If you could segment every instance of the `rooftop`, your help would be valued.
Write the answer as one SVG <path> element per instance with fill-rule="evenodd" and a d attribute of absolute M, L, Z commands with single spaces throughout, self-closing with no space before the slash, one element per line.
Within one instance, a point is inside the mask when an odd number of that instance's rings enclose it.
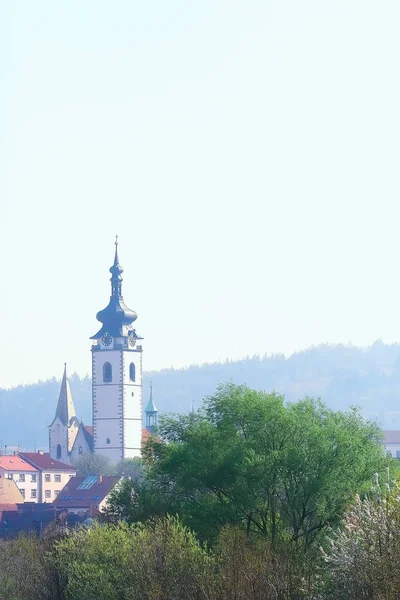
<path fill-rule="evenodd" d="M 25 501 L 21 493 L 14 480 L 9 479 L 4 477 L 0 479 L 0 505 L 6 505 L 20 503 Z M 10 510 L 8 509 L 2 509 L 5 510 Z"/>
<path fill-rule="evenodd" d="M 93 476 L 84 477 L 72 477 L 60 492 L 57 498 L 53 501 L 53 505 L 59 508 L 83 508 L 96 507 L 101 503 L 120 480 L 119 476 Z"/>
<path fill-rule="evenodd" d="M 5 455 L 0 457 L 0 468 L 9 471 L 26 471 L 33 472 L 37 471 L 37 469 L 17 455 Z"/>
<path fill-rule="evenodd" d="M 32 465 L 40 470 L 66 471 L 75 473 L 76 469 L 71 466 L 54 459 L 50 458 L 49 454 L 39 453 L 31 453 L 21 453 L 18 455 Z"/>

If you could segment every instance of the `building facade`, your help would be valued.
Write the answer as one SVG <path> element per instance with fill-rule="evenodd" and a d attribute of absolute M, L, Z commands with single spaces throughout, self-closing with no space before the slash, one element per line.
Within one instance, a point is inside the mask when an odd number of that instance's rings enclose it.
<path fill-rule="evenodd" d="M 390 453 L 394 458 L 400 458 L 400 430 L 383 430 L 384 438 L 384 443 L 386 451 Z"/>
<path fill-rule="evenodd" d="M 38 470 L 18 455 L 6 455 L 4 456 L 0 456 L 0 478 L 12 479 L 17 486 L 25 502 L 32 502 L 37 503 L 39 495 L 39 474 Z"/>
<path fill-rule="evenodd" d="M 60 462 L 41 452 L 36 453 L 20 453 L 19 456 L 29 464 L 36 468 L 38 472 L 38 490 L 37 494 L 39 503 L 52 503 L 57 497 L 62 489 L 72 477 L 76 475 L 76 470 L 69 465 Z"/>
<path fill-rule="evenodd" d="M 106 308 L 96 314 L 96 318 L 102 325 L 98 332 L 92 337 L 92 396 L 94 452 L 108 457 L 113 464 L 121 460 L 140 456 L 142 443 L 142 339 L 131 325 L 137 318 L 137 314 L 125 305 L 122 293 L 122 268 L 119 262 L 118 251 L 118 244 L 116 240 L 114 262 L 110 269 L 111 277 L 111 296 Z"/>

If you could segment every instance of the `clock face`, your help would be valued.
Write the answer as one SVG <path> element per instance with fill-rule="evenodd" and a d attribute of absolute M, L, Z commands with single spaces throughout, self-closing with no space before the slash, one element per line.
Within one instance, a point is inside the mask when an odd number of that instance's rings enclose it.
<path fill-rule="evenodd" d="M 130 346 L 133 347 L 136 345 L 136 339 L 133 334 L 132 332 L 131 332 L 128 337 Z"/>
<path fill-rule="evenodd" d="M 111 345 L 113 340 L 112 336 L 107 332 L 102 336 L 101 340 L 102 344 L 107 347 Z"/>

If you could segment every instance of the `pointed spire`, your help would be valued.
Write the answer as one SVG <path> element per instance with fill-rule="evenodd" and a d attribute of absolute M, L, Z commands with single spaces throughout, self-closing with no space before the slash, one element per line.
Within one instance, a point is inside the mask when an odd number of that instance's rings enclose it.
<path fill-rule="evenodd" d="M 117 296 L 122 297 L 122 279 L 121 275 L 123 271 L 123 269 L 119 263 L 118 250 L 118 235 L 116 235 L 115 246 L 115 251 L 114 262 L 109 270 L 112 275 L 111 280 L 111 290 L 112 288 L 111 296 Z"/>
<path fill-rule="evenodd" d="M 64 425 L 68 425 L 73 417 L 76 417 L 75 409 L 70 388 L 67 376 L 67 366 L 64 362 L 64 372 L 61 384 L 60 392 L 57 406 L 56 413 L 53 423 L 58 417 L 63 424 Z"/>
<path fill-rule="evenodd" d="M 152 383 L 150 383 L 150 394 L 148 403 L 146 409 L 145 413 L 151 413 L 158 412 L 158 410 L 153 400 L 153 394 L 152 387 Z"/>

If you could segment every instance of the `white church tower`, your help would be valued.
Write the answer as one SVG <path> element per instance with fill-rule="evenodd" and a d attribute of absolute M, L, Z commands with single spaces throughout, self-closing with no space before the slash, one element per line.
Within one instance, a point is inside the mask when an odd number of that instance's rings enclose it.
<path fill-rule="evenodd" d="M 70 464 L 70 456 L 79 428 L 79 422 L 76 416 L 75 409 L 69 384 L 67 376 L 66 363 L 65 365 L 55 417 L 49 427 L 49 454 L 51 458 L 56 459 L 66 464 Z"/>
<path fill-rule="evenodd" d="M 93 417 L 94 452 L 109 457 L 113 464 L 127 458 L 137 457 L 141 456 L 142 422 L 142 347 L 140 342 L 143 338 L 139 337 L 131 325 L 137 318 L 137 314 L 125 305 L 122 294 L 122 268 L 119 263 L 118 252 L 118 242 L 116 238 L 114 263 L 110 269 L 111 275 L 111 296 L 108 306 L 95 316 L 103 325 L 92 338 L 92 395 Z"/>

